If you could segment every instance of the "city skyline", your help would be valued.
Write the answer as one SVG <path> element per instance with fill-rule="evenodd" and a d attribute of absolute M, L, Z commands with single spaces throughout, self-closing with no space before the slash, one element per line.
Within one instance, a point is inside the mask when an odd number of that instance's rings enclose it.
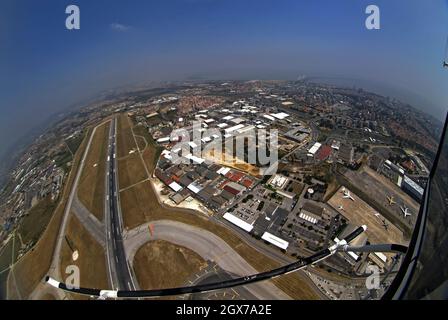
<path fill-rule="evenodd" d="M 360 1 L 355 4 L 330 1 L 311 3 L 288 1 L 279 4 L 272 1 L 243 2 L 231 1 L 186 0 L 167 3 L 137 1 L 123 8 L 120 3 L 76 1 L 81 13 L 81 30 L 67 30 L 64 25 L 66 3 L 21 1 L 2 2 L 2 44 L 5 49 L 1 53 L 2 74 L 0 81 L 2 88 L 2 108 L 1 135 L 9 138 L 0 140 L 0 155 L 19 137 L 44 122 L 49 116 L 109 88 L 128 86 L 150 81 L 197 79 L 293 79 L 302 75 L 316 77 L 344 79 L 363 88 L 398 98 L 438 118 L 443 117 L 446 111 L 446 72 L 441 68 L 446 42 L 447 31 L 443 23 L 447 18 L 446 1 L 391 3 L 375 1 L 381 11 L 381 30 L 367 30 L 364 25 L 367 1 Z"/>

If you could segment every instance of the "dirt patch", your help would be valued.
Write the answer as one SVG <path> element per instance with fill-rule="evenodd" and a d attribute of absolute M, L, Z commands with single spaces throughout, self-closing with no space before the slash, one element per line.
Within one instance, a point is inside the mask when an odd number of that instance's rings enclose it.
<path fill-rule="evenodd" d="M 175 287 L 184 285 L 191 276 L 207 266 L 206 261 L 195 252 L 187 248 L 173 244 L 169 242 L 161 240 L 155 240 L 147 243 L 138 249 L 134 259 L 134 268 L 139 284 L 142 289 L 154 289 Z"/>
<path fill-rule="evenodd" d="M 81 287 L 100 288 L 100 289 L 109 288 L 107 274 L 105 252 L 102 246 L 93 238 L 76 217 L 71 212 L 71 216 L 67 226 L 65 237 L 61 248 L 60 259 L 60 271 L 63 278 L 67 277 L 66 267 L 70 265 L 75 265 L 79 268 L 80 274 L 80 283 Z M 78 252 L 79 256 L 77 260 L 73 262 L 72 254 L 76 249 Z M 77 295 L 71 295 L 77 299 L 82 299 L 87 297 Z"/>

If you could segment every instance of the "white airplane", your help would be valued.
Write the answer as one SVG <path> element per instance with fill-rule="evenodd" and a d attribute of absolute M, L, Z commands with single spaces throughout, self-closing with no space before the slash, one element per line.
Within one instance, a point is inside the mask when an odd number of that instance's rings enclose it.
<path fill-rule="evenodd" d="M 379 217 L 381 215 L 378 213 L 373 214 L 377 217 Z"/>
<path fill-rule="evenodd" d="M 341 205 L 337 208 L 340 210 L 344 210 L 343 206 Z"/>
<path fill-rule="evenodd" d="M 394 200 L 394 198 L 391 194 L 390 198 L 388 195 L 387 197 L 388 202 L 389 200 L 389 205 L 392 205 L 396 203 Z"/>
<path fill-rule="evenodd" d="M 409 208 L 407 208 L 404 204 L 402 208 L 401 206 L 400 208 L 404 215 L 404 217 L 411 216 L 411 214 L 413 213 L 409 212 Z"/>
<path fill-rule="evenodd" d="M 343 198 L 347 199 L 351 199 L 352 201 L 356 201 L 355 200 L 351 195 L 349 191 L 344 191 L 344 193 Z"/>

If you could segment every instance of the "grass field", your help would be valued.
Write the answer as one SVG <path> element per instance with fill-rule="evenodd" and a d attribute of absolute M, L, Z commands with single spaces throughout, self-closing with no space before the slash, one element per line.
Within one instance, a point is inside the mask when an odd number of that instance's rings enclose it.
<path fill-rule="evenodd" d="M 169 242 L 161 240 L 151 241 L 140 247 L 135 256 L 134 261 L 134 268 L 139 284 L 142 289 L 150 289 L 174 287 L 181 286 L 194 274 L 198 272 L 207 265 L 206 261 L 196 253 L 184 247 L 175 245 Z"/>
<path fill-rule="evenodd" d="M 137 150 L 134 139 L 130 122 L 126 114 L 122 114 L 118 116 L 117 121 L 117 157 L 120 158 L 127 156 L 131 150 Z"/>
<path fill-rule="evenodd" d="M 107 157 L 108 138 L 110 123 L 107 122 L 97 128 L 88 154 L 86 160 L 80 180 L 79 179 L 78 194 L 79 200 L 83 203 L 85 207 L 101 221 L 103 220 L 104 210 L 104 204 L 105 180 Z"/>
<path fill-rule="evenodd" d="M 121 204 L 123 216 L 124 227 L 130 229 L 149 221 L 164 219 L 172 220 L 181 222 L 202 228 L 215 234 L 225 241 L 249 263 L 258 271 L 265 271 L 280 267 L 279 263 L 263 255 L 259 251 L 248 245 L 232 232 L 226 228 L 210 221 L 194 212 L 184 209 L 169 208 L 159 204 L 158 199 L 149 181 L 147 181 L 125 190 L 120 193 Z M 273 280 L 273 283 L 290 296 L 295 299 L 318 299 L 320 295 L 306 281 L 303 275 L 298 273 L 293 273 Z M 147 169 L 152 170 L 159 153 L 153 144 L 149 143 L 145 152 L 148 152 L 143 160 L 153 166 Z"/>
<path fill-rule="evenodd" d="M 89 233 L 72 213 L 71 217 L 67 225 L 66 234 L 66 238 L 63 242 L 61 249 L 60 262 L 60 271 L 63 278 L 68 275 L 65 271 L 68 265 L 75 265 L 79 268 L 80 274 L 80 284 L 82 287 L 101 288 L 109 288 L 107 276 L 106 261 L 105 252 L 102 247 Z M 79 258 L 75 261 L 72 260 L 72 250 L 78 250 Z M 81 299 L 85 296 L 77 295 L 73 295 L 74 298 Z"/>
<path fill-rule="evenodd" d="M 21 234 L 22 240 L 25 244 L 29 242 L 37 242 L 37 241 L 47 226 L 51 218 L 57 203 L 53 202 L 49 195 L 38 203 L 30 210 L 28 215 L 24 217 L 21 223 L 18 228 L 18 232 Z"/>
<path fill-rule="evenodd" d="M 138 125 L 133 127 L 134 134 L 145 138 L 147 145 L 146 149 L 142 152 L 142 156 L 148 169 L 151 174 L 155 168 L 158 159 L 164 147 L 160 147 L 154 140 L 146 128 L 140 125 Z"/>
<path fill-rule="evenodd" d="M 55 296 L 54 296 L 51 294 L 47 293 L 42 296 L 42 300 L 56 300 Z"/>
<path fill-rule="evenodd" d="M 146 172 L 143 165 L 138 152 L 130 155 L 125 158 L 118 160 L 118 176 L 119 188 L 120 190 L 126 188 L 147 178 Z"/>
<path fill-rule="evenodd" d="M 80 147 L 75 155 L 74 164 L 64 187 L 64 191 L 59 205 L 55 210 L 51 219 L 46 229 L 34 247 L 17 262 L 14 267 L 14 272 L 16 281 L 10 281 L 11 277 L 8 278 L 8 299 L 17 299 L 21 297 L 28 297 L 36 286 L 43 278 L 47 273 L 50 266 L 57 238 L 65 207 L 75 175 L 79 166 L 79 162 L 86 147 L 89 135 L 91 131 L 89 130 Z M 20 294 L 16 291 L 19 290 Z"/>
<path fill-rule="evenodd" d="M 139 150 L 144 150 L 146 146 L 146 143 L 144 138 L 140 136 L 136 136 L 136 139 Z"/>
<path fill-rule="evenodd" d="M 11 238 L 0 250 L 0 299 L 6 299 L 6 295 L 7 279 L 9 273 L 8 269 L 11 263 L 16 261 L 19 248 L 20 241 L 16 238 Z"/>

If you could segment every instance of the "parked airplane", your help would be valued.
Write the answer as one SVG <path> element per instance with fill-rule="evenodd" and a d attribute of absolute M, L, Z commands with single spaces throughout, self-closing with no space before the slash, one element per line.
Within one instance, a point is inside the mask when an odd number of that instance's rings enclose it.
<path fill-rule="evenodd" d="M 343 206 L 341 205 L 337 208 L 340 210 L 344 210 Z"/>
<path fill-rule="evenodd" d="M 348 199 L 352 199 L 350 200 L 355 201 L 355 199 L 353 198 L 348 190 L 343 191 L 344 195 L 343 194 L 343 198 Z"/>
<path fill-rule="evenodd" d="M 400 208 L 404 215 L 404 217 L 411 216 L 411 214 L 413 213 L 409 212 L 409 208 L 408 208 L 404 205 L 401 207 Z"/>
<path fill-rule="evenodd" d="M 388 195 L 387 198 L 389 202 L 389 205 L 392 205 L 396 203 L 394 200 L 394 198 L 391 194 L 390 198 Z"/>

